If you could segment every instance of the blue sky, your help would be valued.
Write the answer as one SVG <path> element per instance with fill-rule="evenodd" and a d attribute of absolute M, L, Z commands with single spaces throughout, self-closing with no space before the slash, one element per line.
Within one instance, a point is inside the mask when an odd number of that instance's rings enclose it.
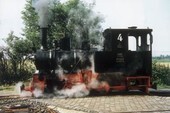
<path fill-rule="evenodd" d="M 110 28 L 126 28 L 130 26 L 138 26 L 138 28 L 146 28 L 148 27 L 153 29 L 153 36 L 154 40 L 153 47 L 153 54 L 155 55 L 164 54 L 168 54 L 170 55 L 170 6 L 170 0 L 95 0 L 96 2 L 96 6 L 94 7 L 94 11 L 100 13 L 105 19 L 104 23 L 102 23 L 103 29 Z M 15 32 L 15 35 L 20 36 L 20 33 L 22 33 L 22 29 L 24 26 L 22 21 L 20 12 L 24 9 L 25 0 L 0 0 L 0 44 L 2 44 L 2 38 L 6 37 L 7 35 L 11 30 Z M 83 0 L 88 2 L 92 2 L 92 0 Z"/>

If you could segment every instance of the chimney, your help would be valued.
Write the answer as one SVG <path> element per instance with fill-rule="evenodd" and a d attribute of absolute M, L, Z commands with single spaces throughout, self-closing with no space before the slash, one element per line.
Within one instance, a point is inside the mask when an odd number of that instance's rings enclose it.
<path fill-rule="evenodd" d="M 45 49 L 46 51 L 47 47 L 47 34 L 48 28 L 46 27 L 42 27 L 44 28 L 40 28 L 40 38 L 42 49 Z"/>

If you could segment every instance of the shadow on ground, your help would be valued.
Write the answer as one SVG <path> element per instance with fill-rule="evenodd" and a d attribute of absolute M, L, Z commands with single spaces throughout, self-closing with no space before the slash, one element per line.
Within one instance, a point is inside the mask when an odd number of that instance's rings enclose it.
<path fill-rule="evenodd" d="M 104 92 L 99 91 L 101 92 L 97 91 L 91 91 L 89 96 L 93 96 L 91 97 L 96 96 L 106 96 L 121 95 L 126 95 L 124 96 L 131 95 L 142 95 L 157 96 L 170 96 L 170 89 L 166 89 L 160 90 L 151 89 L 150 88 L 149 93 L 148 95 L 147 93 L 136 90 L 130 91 L 114 91 L 106 92 L 102 91 Z"/>

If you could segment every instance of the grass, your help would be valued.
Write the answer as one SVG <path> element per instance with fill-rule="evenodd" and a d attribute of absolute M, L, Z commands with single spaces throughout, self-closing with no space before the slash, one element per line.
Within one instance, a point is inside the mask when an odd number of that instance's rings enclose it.
<path fill-rule="evenodd" d="M 153 62 L 155 62 L 156 60 L 157 64 L 168 66 L 170 66 L 170 60 L 158 60 L 152 59 Z"/>
<path fill-rule="evenodd" d="M 16 83 L 12 85 L 0 85 L 0 91 L 4 91 L 2 90 L 7 91 L 13 91 L 15 88 L 17 83 Z M 29 86 L 31 80 L 30 79 L 28 80 L 24 82 L 23 82 L 25 86 Z"/>
<path fill-rule="evenodd" d="M 170 86 L 166 85 L 157 85 L 157 88 L 160 89 L 170 89 Z"/>
<path fill-rule="evenodd" d="M 168 66 L 170 67 L 170 62 L 158 62 L 158 64 Z"/>
<path fill-rule="evenodd" d="M 4 86 L 3 84 L 1 87 L 0 85 L 0 91 L 5 90 L 9 90 L 9 91 L 13 90 L 15 86 L 11 86 L 7 85 Z"/>

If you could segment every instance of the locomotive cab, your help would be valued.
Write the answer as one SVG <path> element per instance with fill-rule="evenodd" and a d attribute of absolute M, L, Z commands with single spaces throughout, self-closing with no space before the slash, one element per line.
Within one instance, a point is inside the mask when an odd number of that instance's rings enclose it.
<path fill-rule="evenodd" d="M 151 66 L 152 46 L 152 33 L 151 35 L 152 29 L 142 29 L 130 28 L 128 29 L 106 29 L 103 34 L 103 35 L 105 39 L 104 44 L 104 50 L 95 53 L 95 62 L 96 66 L 95 68 L 96 72 L 101 72 L 99 73 L 108 72 L 116 72 L 120 71 L 125 73 L 129 75 L 135 74 L 137 72 L 133 73 L 130 73 L 130 69 L 132 71 L 137 71 L 142 68 L 144 72 L 139 74 L 150 74 L 151 76 Z M 134 38 L 134 42 L 132 44 L 130 38 Z M 131 49 L 131 46 L 135 46 L 133 45 L 137 46 Z M 145 67 L 148 65 L 149 65 L 149 67 Z M 149 70 L 146 69 L 150 68 L 149 69 Z"/>
<path fill-rule="evenodd" d="M 133 89 L 131 85 L 129 84 L 136 85 L 134 88 L 139 89 L 141 88 L 137 86 L 145 86 L 144 87 L 147 93 L 148 91 L 148 87 L 150 87 L 150 79 L 152 75 L 152 42 L 153 38 L 151 33 L 153 29 L 138 29 L 135 27 L 130 27 L 127 29 L 106 29 L 103 34 L 104 38 L 105 38 L 104 45 L 104 51 L 96 52 L 95 55 L 95 71 L 99 73 L 103 73 L 103 77 L 104 76 L 111 78 L 110 86 L 122 86 L 122 89 L 128 89 L 132 88 Z M 121 73 L 122 74 L 117 74 L 117 73 Z"/>

